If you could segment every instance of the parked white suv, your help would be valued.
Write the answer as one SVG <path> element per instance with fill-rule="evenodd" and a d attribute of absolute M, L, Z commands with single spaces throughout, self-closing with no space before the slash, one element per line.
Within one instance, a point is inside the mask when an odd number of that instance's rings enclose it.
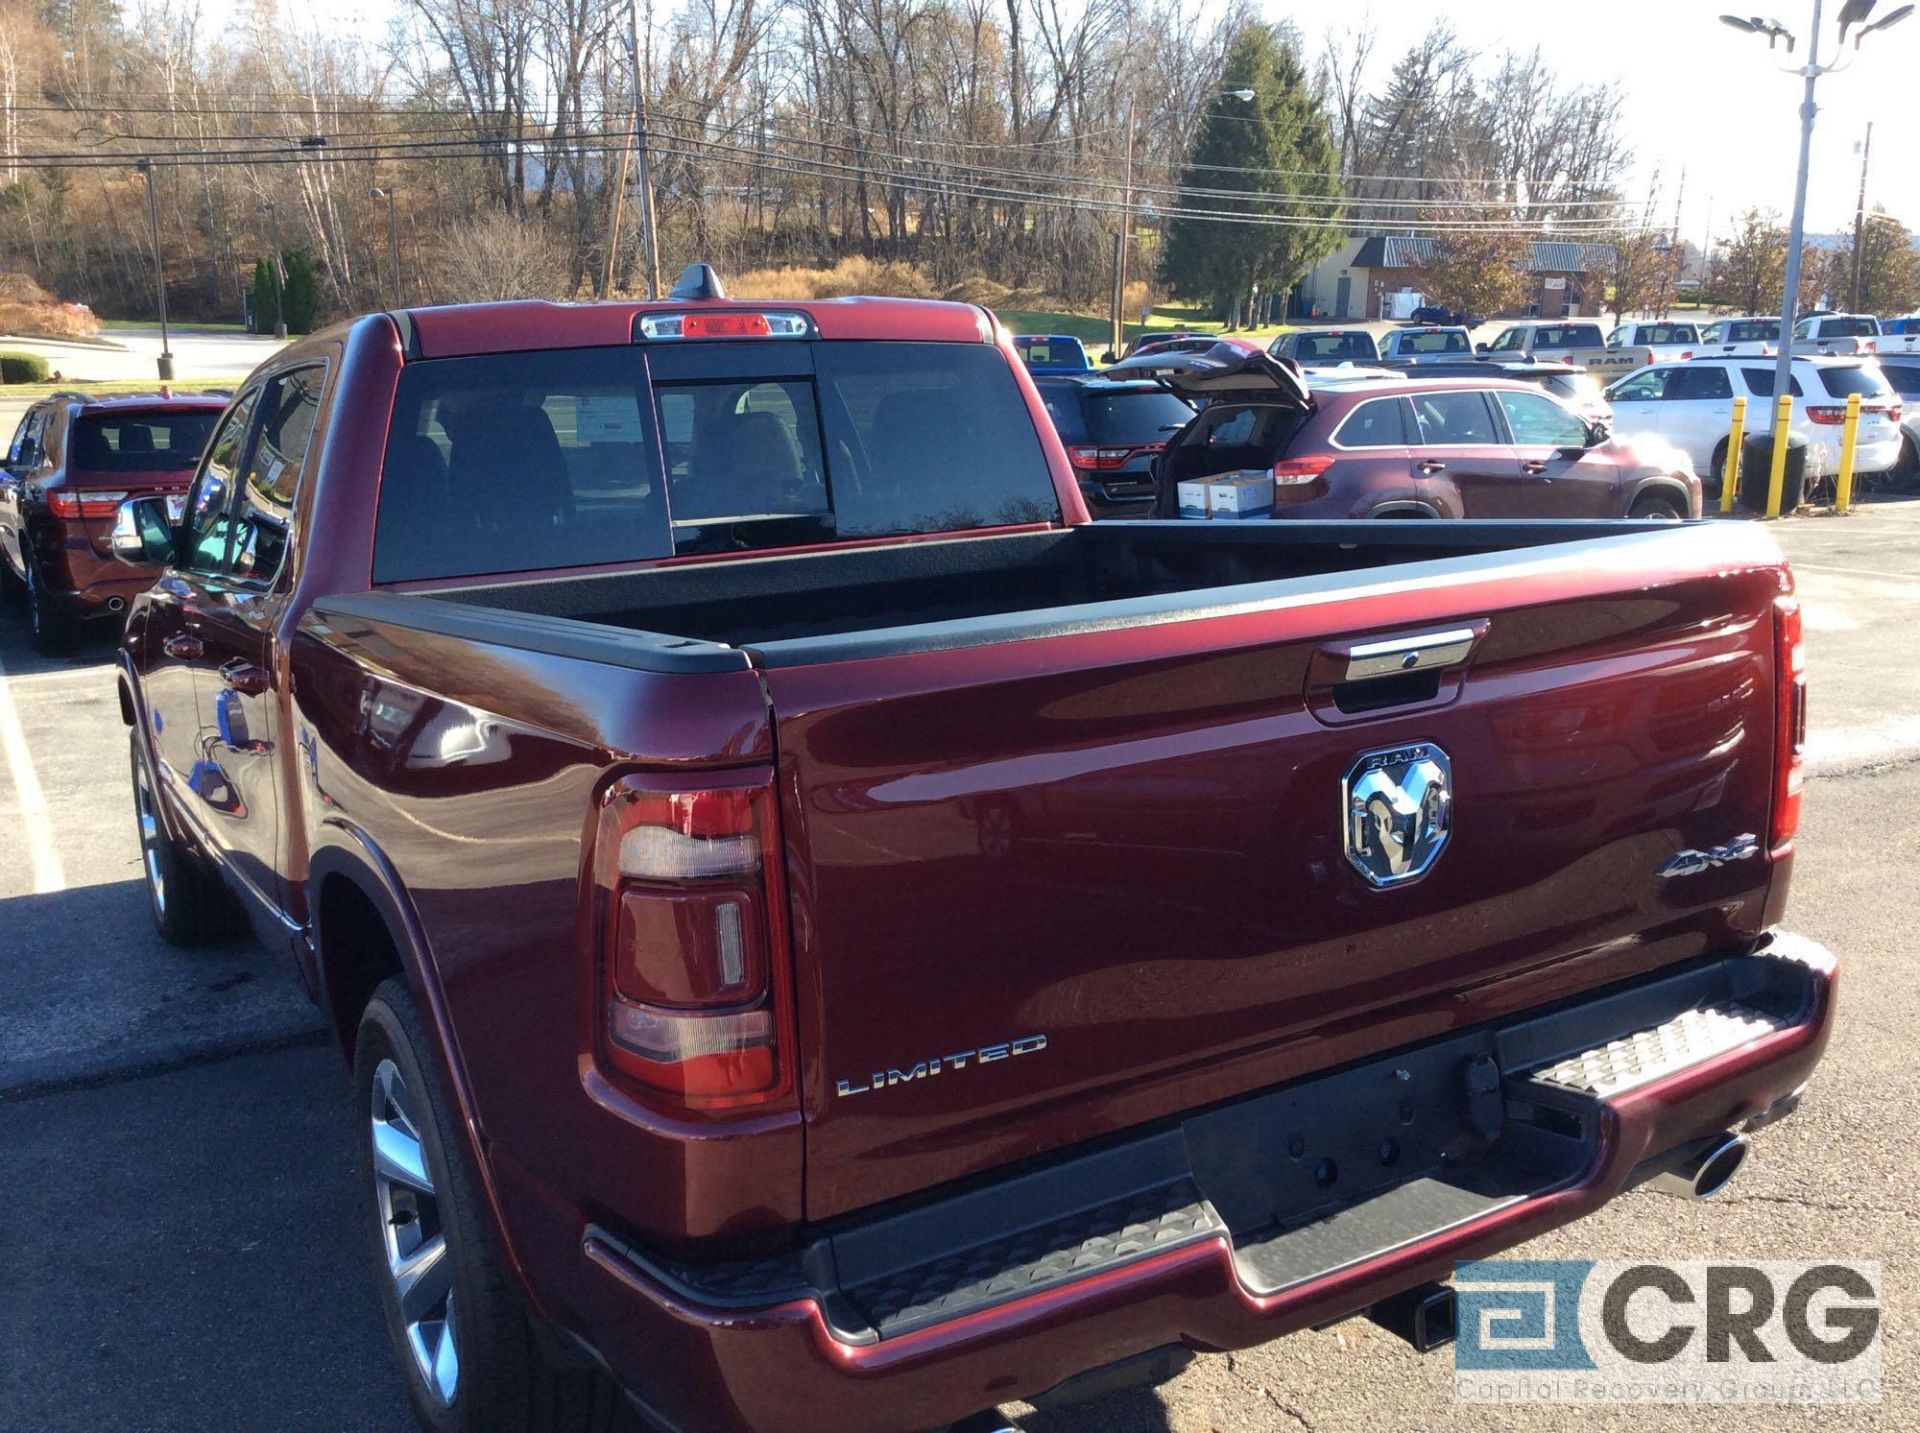
<path fill-rule="evenodd" d="M 1778 317 L 1738 316 L 1717 320 L 1702 331 L 1698 355 L 1728 357 L 1772 356 L 1777 353 L 1780 336 L 1780 321 Z"/>
<path fill-rule="evenodd" d="M 1748 434 L 1765 433 L 1771 424 L 1775 369 L 1772 362 L 1759 359 L 1696 359 L 1688 362 L 1657 364 L 1615 382 L 1606 392 L 1614 412 L 1614 432 L 1626 438 L 1661 438 L 1686 453 L 1715 492 L 1726 460 L 1733 398 L 1746 397 Z M 1894 467 L 1902 455 L 1902 401 L 1877 363 L 1868 358 L 1794 358 L 1792 432 L 1809 441 L 1809 474 L 1830 475 L 1837 472 L 1848 396 L 1858 392 L 1864 400 L 1856 453 L 1856 473 L 1875 473 Z"/>

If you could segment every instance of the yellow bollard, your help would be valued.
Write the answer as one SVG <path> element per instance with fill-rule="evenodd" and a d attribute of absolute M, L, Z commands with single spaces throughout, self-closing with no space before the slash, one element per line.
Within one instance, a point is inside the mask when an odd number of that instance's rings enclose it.
<path fill-rule="evenodd" d="M 1846 515 L 1850 509 L 1855 470 L 1858 430 L 1862 405 L 1861 394 L 1855 393 L 1848 396 L 1844 422 L 1841 455 L 1836 485 L 1835 512 Z"/>
<path fill-rule="evenodd" d="M 1784 494 L 1784 486 L 1788 457 L 1788 442 L 1791 430 L 1792 398 L 1790 393 L 1783 393 L 1777 397 L 1773 439 L 1773 452 L 1768 491 L 1766 517 L 1779 518 Z"/>
<path fill-rule="evenodd" d="M 1733 399 L 1731 427 L 1726 457 L 1723 464 L 1720 512 L 1727 513 L 1734 512 L 1741 469 L 1744 443 L 1747 401 L 1743 396 Z"/>

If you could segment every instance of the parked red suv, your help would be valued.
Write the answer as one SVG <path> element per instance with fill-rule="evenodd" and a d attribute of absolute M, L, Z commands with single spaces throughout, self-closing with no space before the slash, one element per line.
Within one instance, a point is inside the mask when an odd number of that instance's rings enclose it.
<path fill-rule="evenodd" d="M 24 591 L 36 649 L 54 655 L 72 646 L 82 619 L 117 614 L 161 572 L 157 566 L 131 570 L 113 557 L 108 539 L 119 504 L 132 497 L 182 494 L 225 402 L 225 395 L 171 398 L 154 395 L 105 398 L 68 393 L 55 395 L 31 406 L 15 431 L 0 473 L 0 585 Z"/>
<path fill-rule="evenodd" d="M 1447 518 L 1689 518 L 1701 515 L 1701 485 L 1685 456 L 1676 450 L 1619 439 L 1533 384 L 1492 378 L 1353 378 L 1316 381 L 1311 393 L 1293 365 L 1259 354 L 1228 364 L 1169 360 L 1162 380 L 1204 409 L 1168 446 L 1156 470 L 1156 516 L 1177 516 L 1179 482 L 1235 471 L 1272 471 L 1277 485 L 1273 517 L 1340 519 L 1380 517 Z"/>

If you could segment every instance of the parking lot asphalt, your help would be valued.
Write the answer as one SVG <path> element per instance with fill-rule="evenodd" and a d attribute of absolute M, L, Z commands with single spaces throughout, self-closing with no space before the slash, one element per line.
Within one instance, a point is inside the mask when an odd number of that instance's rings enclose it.
<path fill-rule="evenodd" d="M 143 905 L 108 636 L 67 662 L 32 657 L 17 612 L 0 614 L 0 954 L 6 973 L 0 1031 L 0 1430 L 42 1433 L 145 1429 L 401 1430 L 413 1426 L 379 1323 L 365 1240 L 344 1068 L 287 970 L 250 942 L 185 953 L 159 943 Z M 1920 1091 L 1912 1045 L 1920 1014 L 1912 904 L 1920 883 L 1920 668 L 1911 655 L 1920 620 L 1920 501 L 1775 525 L 1795 564 L 1808 615 L 1813 759 L 1789 924 L 1840 952 L 1844 973 L 1838 1030 L 1802 1113 L 1757 1137 L 1755 1157 L 1725 1196 L 1697 1206 L 1638 1192 L 1515 1253 L 1551 1258 L 1821 1258 L 1881 1260 L 1887 1316 L 1883 1402 L 1819 1411 L 1825 1426 L 1910 1429 L 1920 1422 L 1920 1163 L 1909 1125 Z M 1358 1320 L 1232 1356 L 1204 1356 L 1167 1387 L 1058 1411 L 1009 1410 L 1027 1433 L 1233 1433 L 1293 1429 L 1696 1429 L 1704 1414 L 1724 1429 L 1802 1428 L 1815 1415 L 1797 1408 L 1493 1407 L 1453 1403 L 1451 1357 L 1419 1354 Z"/>

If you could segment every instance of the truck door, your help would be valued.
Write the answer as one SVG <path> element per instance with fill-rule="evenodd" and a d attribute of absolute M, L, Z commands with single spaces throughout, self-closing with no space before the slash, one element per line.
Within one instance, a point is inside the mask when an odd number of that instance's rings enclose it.
<path fill-rule="evenodd" d="M 158 781 L 195 831 L 205 831 L 209 810 L 228 799 L 214 770 L 200 756 L 195 676 L 204 660 L 200 601 L 203 582 L 217 577 L 225 560 L 230 521 L 230 501 L 258 391 L 245 393 L 220 421 L 190 489 L 176 537 L 174 561 L 146 597 L 132 654 L 139 668 Z"/>
<path fill-rule="evenodd" d="M 262 388 L 256 423 L 234 486 L 230 536 L 220 570 L 200 581 L 197 632 L 202 652 L 197 674 L 198 751 L 220 800 L 209 800 L 208 835 L 230 867 L 268 908 L 279 908 L 280 795 L 276 783 L 279 697 L 274 631 L 286 604 L 290 576 L 287 561 L 293 506 L 318 414 L 327 368 L 316 364 L 278 372 Z"/>

